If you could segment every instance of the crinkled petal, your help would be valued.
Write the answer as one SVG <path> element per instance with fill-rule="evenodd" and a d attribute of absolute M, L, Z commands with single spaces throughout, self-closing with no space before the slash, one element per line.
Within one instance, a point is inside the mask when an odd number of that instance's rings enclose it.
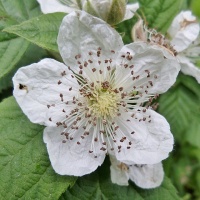
<path fill-rule="evenodd" d="M 139 7 L 139 3 L 135 3 L 131 4 L 128 4 L 126 7 L 126 11 L 125 15 L 124 20 L 127 20 L 133 17 L 135 12 L 136 12 Z"/>
<path fill-rule="evenodd" d="M 182 55 L 178 56 L 178 58 L 180 62 L 181 66 L 181 70 L 184 74 L 192 76 L 196 79 L 199 84 L 200 84 L 200 69 L 192 63 L 189 59 L 184 56 L 180 56 Z"/>
<path fill-rule="evenodd" d="M 116 160 L 114 156 L 110 156 L 111 165 L 110 167 L 111 175 L 111 179 L 112 183 L 114 183 L 122 186 L 126 185 L 127 187 L 128 183 L 129 177 L 128 171 L 128 167 L 124 164 L 119 161 Z"/>
<path fill-rule="evenodd" d="M 63 108 L 67 112 L 73 108 L 73 106 L 69 107 L 65 106 L 64 105 L 66 101 L 72 101 L 73 97 L 77 95 L 77 89 L 79 86 L 75 78 L 71 78 L 71 71 L 70 73 L 65 65 L 52 59 L 43 59 L 41 61 L 19 69 L 13 78 L 14 88 L 13 94 L 17 101 L 23 111 L 33 123 L 38 123 L 43 125 L 47 125 L 54 126 L 56 122 L 60 121 L 66 113 L 62 112 Z M 52 113 L 55 113 L 54 118 L 54 123 L 49 119 L 52 115 Z M 61 74 L 64 72 L 65 76 Z M 61 98 L 61 94 L 64 96 Z"/>
<path fill-rule="evenodd" d="M 72 13 L 71 13 L 64 18 L 60 27 L 58 38 L 58 46 L 62 57 L 65 63 L 69 66 L 74 70 L 75 70 L 81 65 L 76 63 L 78 61 L 84 65 L 84 62 L 90 60 L 89 52 L 96 54 L 98 49 L 101 48 L 101 54 L 108 56 L 110 58 L 112 58 L 111 50 L 119 51 L 122 48 L 123 44 L 121 37 L 118 33 L 105 22 L 98 18 L 92 16 L 83 11 L 77 11 Z"/>
<path fill-rule="evenodd" d="M 60 2 L 58 1 L 60 0 L 37 0 L 40 5 L 41 9 L 44 14 L 58 12 L 62 12 L 69 13 L 77 9 L 70 7 L 69 7 L 65 5 Z"/>
<path fill-rule="evenodd" d="M 88 174 L 94 171 L 99 166 L 100 166 L 105 158 L 105 152 L 100 152 L 99 150 L 99 154 L 95 158 L 94 154 L 89 153 L 92 141 L 92 134 L 88 136 L 84 139 L 81 139 L 80 137 L 82 133 L 82 129 L 75 132 L 74 135 L 73 139 L 66 139 L 64 134 L 63 136 L 62 132 L 65 131 L 62 127 L 46 127 L 44 131 L 44 134 L 43 139 L 47 146 L 47 148 L 52 166 L 57 173 L 63 175 L 67 175 L 82 176 L 86 174 Z"/>
<path fill-rule="evenodd" d="M 117 142 L 116 143 L 121 148 L 115 148 L 114 150 L 116 158 L 120 161 L 127 164 L 131 164 L 135 163 L 140 164 L 155 164 L 167 158 L 169 154 L 172 150 L 174 141 L 173 142 L 173 137 L 171 133 L 169 125 L 165 118 L 159 114 L 154 111 L 149 109 L 140 108 L 136 110 L 138 111 L 133 110 L 133 113 L 124 113 L 119 117 L 117 118 L 115 122 L 119 127 L 116 131 Z M 123 136 L 127 139 L 119 141 Z"/>
<path fill-rule="evenodd" d="M 172 38 L 171 43 L 174 47 L 174 49 L 180 52 L 187 48 L 193 41 L 195 41 L 199 34 L 200 28 L 199 24 L 196 20 L 196 17 L 193 16 L 191 12 L 192 11 L 183 11 L 177 15 L 173 21 L 168 31 L 168 32 Z"/>
<path fill-rule="evenodd" d="M 180 65 L 174 56 L 173 56 L 163 48 L 155 45 L 150 45 L 143 42 L 139 42 L 132 43 L 123 47 L 119 55 L 116 67 L 116 80 L 121 80 L 117 82 L 119 84 L 126 81 L 124 90 L 133 90 L 133 86 L 135 88 L 134 90 L 144 93 L 153 94 L 166 92 L 174 83 L 180 69 Z"/>
<path fill-rule="evenodd" d="M 162 182 L 164 177 L 164 173 L 162 165 L 162 163 L 157 163 L 159 164 L 149 165 L 135 165 L 129 166 L 129 175 L 131 180 L 138 186 L 145 189 L 149 189 L 153 188 L 158 187 L 160 186 Z"/>

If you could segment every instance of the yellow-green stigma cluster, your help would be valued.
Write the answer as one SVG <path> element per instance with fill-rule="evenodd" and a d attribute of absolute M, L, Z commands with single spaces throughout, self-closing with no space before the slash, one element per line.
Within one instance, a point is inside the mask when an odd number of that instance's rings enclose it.
<path fill-rule="evenodd" d="M 104 119 L 111 117 L 112 118 L 116 116 L 117 112 L 117 95 L 114 91 L 101 88 L 101 89 L 94 91 L 91 97 L 89 97 L 89 108 L 92 112 L 95 115 L 100 117 Z"/>

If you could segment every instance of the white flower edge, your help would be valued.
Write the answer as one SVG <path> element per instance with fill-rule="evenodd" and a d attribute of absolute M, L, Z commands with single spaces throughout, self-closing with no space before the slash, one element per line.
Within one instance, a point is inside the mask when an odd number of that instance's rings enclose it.
<path fill-rule="evenodd" d="M 184 50 L 194 41 L 195 41 L 199 34 L 200 28 L 199 24 L 196 20 L 196 17 L 192 15 L 191 11 L 183 11 L 177 15 L 174 19 L 168 31 L 169 34 L 172 39 L 171 38 L 171 43 L 176 51 L 179 52 L 183 51 Z"/>
<path fill-rule="evenodd" d="M 109 151 L 109 155 L 115 155 L 116 159 L 122 162 L 130 165 L 134 163 L 141 164 L 154 164 L 160 162 L 168 157 L 170 152 L 172 151 L 174 142 L 173 137 L 171 133 L 169 125 L 165 118 L 161 115 L 150 109 L 146 109 L 144 113 L 137 113 L 137 111 L 133 111 L 133 113 L 126 114 L 122 114 L 120 118 L 115 120 L 120 128 L 116 132 L 116 134 L 123 132 L 127 138 L 131 138 L 132 144 L 131 148 L 127 151 L 126 147 L 126 143 L 119 144 L 122 146 L 120 153 Z M 143 119 L 147 117 L 147 116 L 151 116 L 151 124 L 148 119 L 139 122 L 138 119 Z M 132 130 L 135 133 L 132 135 L 128 135 Z M 135 118 L 129 117 L 134 113 Z M 141 110 L 144 108 L 139 108 L 137 109 Z"/>
<path fill-rule="evenodd" d="M 46 143 L 51 163 L 54 169 L 58 174 L 63 175 L 84 176 L 82 175 L 88 174 L 94 171 L 99 166 L 102 164 L 105 158 L 105 154 L 103 151 L 99 151 L 99 153 L 98 158 L 96 158 L 91 154 L 88 153 L 89 150 L 93 139 L 92 135 L 88 136 L 88 138 L 84 140 L 82 140 L 81 145 L 78 146 L 76 142 L 75 143 L 76 138 L 79 138 L 82 133 L 82 130 L 80 130 L 76 134 L 73 140 L 74 141 L 67 141 L 67 143 L 62 142 L 63 138 L 60 133 L 63 131 L 62 128 L 54 127 L 47 127 L 44 129 L 44 133 L 43 138 L 45 143 Z M 99 145 L 96 147 L 100 149 Z"/>
<path fill-rule="evenodd" d="M 100 46 L 102 51 L 105 56 L 110 54 L 111 50 L 119 51 L 123 46 L 123 42 L 121 37 L 117 31 L 110 26 L 106 22 L 83 11 L 75 11 L 64 17 L 59 30 L 58 37 L 57 41 L 59 50 L 64 61 L 66 65 L 72 67 L 70 68 L 74 70 L 77 65 L 76 55 L 80 55 L 85 58 L 88 57 L 88 53 L 90 50 L 93 54 Z"/>
<path fill-rule="evenodd" d="M 45 14 L 59 12 L 70 13 L 74 11 L 74 10 L 78 10 L 76 8 L 67 6 L 63 4 L 57 0 L 37 0 L 40 5 L 41 9 L 41 11 Z"/>
<path fill-rule="evenodd" d="M 164 171 L 162 165 L 162 163 L 159 163 L 151 165 L 136 165 L 138 164 L 129 165 L 122 163 L 112 156 L 110 156 L 111 164 L 110 169 L 111 175 L 111 179 L 112 183 L 119 184 L 117 185 L 125 186 L 129 185 L 128 181 L 130 180 L 132 181 L 138 186 L 144 189 L 150 189 L 158 187 L 161 185 L 164 177 Z"/>
<path fill-rule="evenodd" d="M 125 12 L 124 20 L 122 21 L 130 19 L 134 16 L 135 12 L 139 9 L 139 3 L 134 3 L 132 4 L 127 4 L 126 9 L 126 14 Z"/>
<path fill-rule="evenodd" d="M 71 7 L 63 4 L 57 0 L 37 0 L 40 5 L 41 9 L 41 11 L 45 14 L 59 12 L 70 13 L 76 10 L 78 10 L 79 9 L 74 6 Z M 127 4 L 126 9 L 125 15 L 123 21 L 126 20 L 127 20 L 133 17 L 135 12 L 136 12 L 139 7 L 139 3 L 135 3 L 131 4 Z M 110 4 L 110 3 L 111 2 L 107 3 Z"/>
<path fill-rule="evenodd" d="M 181 70 L 185 75 L 189 75 L 195 78 L 200 85 L 200 68 L 199 68 L 192 63 L 187 57 L 180 55 L 178 55 L 178 59 L 180 62 L 181 66 Z"/>
<path fill-rule="evenodd" d="M 42 125 L 51 126 L 56 126 L 56 124 L 50 123 L 48 113 L 49 111 L 47 105 L 55 104 L 58 99 L 60 93 L 65 93 L 68 97 L 68 92 L 69 86 L 65 85 L 61 88 L 58 84 L 58 80 L 59 82 L 61 76 L 60 73 L 66 70 L 66 66 L 64 64 L 52 59 L 46 59 L 48 58 L 42 60 L 38 63 L 34 63 L 28 66 L 20 68 L 16 73 L 13 78 L 14 89 L 13 94 L 18 103 L 24 112 L 33 123 L 38 123 Z M 71 73 L 66 76 L 71 80 L 71 86 L 78 87 L 78 84 L 70 77 Z"/>

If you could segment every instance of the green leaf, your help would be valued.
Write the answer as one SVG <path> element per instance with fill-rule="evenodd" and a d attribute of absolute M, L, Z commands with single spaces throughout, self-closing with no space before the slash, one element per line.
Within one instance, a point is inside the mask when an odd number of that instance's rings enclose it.
<path fill-rule="evenodd" d="M 95 172 L 89 175 L 79 178 L 76 183 L 72 188 L 68 190 L 61 196 L 60 200 L 86 200 L 90 199 L 101 200 L 154 200 L 179 200 L 179 198 L 176 193 L 177 193 L 175 189 L 167 177 L 164 181 L 160 187 L 155 189 L 147 190 L 140 189 L 133 184 L 131 182 L 129 186 L 120 186 L 111 183 L 109 169 L 109 162 L 106 160 L 103 165 Z"/>
<path fill-rule="evenodd" d="M 166 93 L 161 96 L 159 103 L 159 112 L 166 117 L 171 127 L 172 132 L 175 137 L 177 142 L 183 143 L 188 142 L 194 146 L 200 148 L 200 125 L 199 121 L 200 117 L 200 88 L 198 83 L 192 77 L 188 76 L 180 75 L 175 86 Z"/>
<path fill-rule="evenodd" d="M 12 83 L 11 82 L 10 73 L 12 74 L 13 69 L 20 60 L 24 54 L 27 49 L 29 45 L 29 43 L 23 39 L 21 38 L 15 38 L 7 41 L 4 41 L 0 42 L 0 91 L 1 93 L 2 89 L 9 87 Z M 19 49 L 20 47 L 20 51 Z"/>
<path fill-rule="evenodd" d="M 4 74 L 1 79 L 2 84 L 0 86 L 0 90 L 4 88 L 5 86 L 10 87 L 9 89 L 12 87 L 12 78 L 17 69 L 23 66 L 25 66 L 35 62 L 37 62 L 43 58 L 48 56 L 46 51 L 43 49 L 35 45 L 31 44 L 29 44 L 27 50 L 26 48 L 26 52 L 23 55 L 23 59 L 21 59 L 13 69 L 7 70 L 5 67 L 4 72 L 6 71 L 9 73 Z M 12 95 L 12 90 L 6 90 L 1 93 L 0 94 L 0 101 L 4 98 Z M 2 65 L 2 68 L 8 64 L 6 62 L 5 65 Z M 17 54 L 18 50 L 13 47 L 16 51 Z M 26 41 L 20 38 L 19 38 L 17 39 L 21 39 L 22 41 Z M 32 52 L 38 52 L 36 53 L 32 54 L 34 53 Z M 8 67 L 9 69 L 9 66 Z"/>
<path fill-rule="evenodd" d="M 200 18 L 200 8 L 199 10 L 200 6 L 200 1 L 198 0 L 192 0 L 191 4 L 191 8 L 194 14 Z"/>
<path fill-rule="evenodd" d="M 35 0 L 14 0 L 16 1 L 10 0 L 0 0 L 0 92 L 4 89 L 5 89 L 11 86 L 11 75 L 15 69 L 15 67 L 19 61 L 20 61 L 27 49 L 29 45 L 29 42 L 23 39 L 18 37 L 15 35 L 4 32 L 2 32 L 3 29 L 12 25 L 18 24 L 25 20 L 29 19 L 34 16 L 39 15 L 40 11 L 38 4 Z"/>
<path fill-rule="evenodd" d="M 137 1 L 140 3 L 140 8 L 138 12 L 144 19 L 148 25 L 148 26 L 157 30 L 164 33 L 166 32 L 168 28 L 176 14 L 180 11 L 180 9 L 182 6 L 183 0 L 141 0 Z"/>
<path fill-rule="evenodd" d="M 4 31 L 6 32 L 15 34 L 21 37 L 26 39 L 31 42 L 43 48 L 57 52 L 58 52 L 57 42 L 57 38 L 58 32 L 61 22 L 63 18 L 66 14 L 62 13 L 53 13 L 51 14 L 43 15 L 24 22 L 19 25 L 13 26 L 11 26 L 3 30 Z"/>
<path fill-rule="evenodd" d="M 42 138 L 43 127 L 38 125 L 32 124 L 21 111 L 13 97 L 10 97 L 0 104 L 0 152 L 0 199 L 10 199 L 14 200 L 21 199 L 50 199 L 54 200 L 59 198 L 59 197 L 66 189 L 74 184 L 76 178 L 67 176 L 61 176 L 56 174 L 53 170 L 50 164 L 45 145 Z"/>

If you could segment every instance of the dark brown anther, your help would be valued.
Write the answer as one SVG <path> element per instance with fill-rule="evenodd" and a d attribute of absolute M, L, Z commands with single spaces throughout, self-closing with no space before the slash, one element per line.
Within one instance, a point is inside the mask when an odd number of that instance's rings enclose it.
<path fill-rule="evenodd" d="M 101 146 L 100 150 L 105 151 L 106 151 L 106 148 L 102 147 Z"/>
<path fill-rule="evenodd" d="M 75 59 L 77 59 L 81 58 L 81 55 L 79 54 L 75 56 Z"/>
<path fill-rule="evenodd" d="M 66 71 L 63 71 L 61 74 L 61 76 L 65 76 L 66 75 Z"/>
<path fill-rule="evenodd" d="M 60 95 L 61 101 L 63 101 L 63 94 L 61 92 Z"/>
<path fill-rule="evenodd" d="M 128 55 L 127 57 L 126 55 L 126 59 L 130 61 L 130 59 L 131 61 L 133 57 L 130 55 Z"/>
<path fill-rule="evenodd" d="M 124 67 L 127 68 L 128 66 L 128 64 L 124 64 Z"/>
<path fill-rule="evenodd" d="M 107 70 L 110 71 L 111 69 L 111 67 L 109 66 L 107 66 Z"/>

